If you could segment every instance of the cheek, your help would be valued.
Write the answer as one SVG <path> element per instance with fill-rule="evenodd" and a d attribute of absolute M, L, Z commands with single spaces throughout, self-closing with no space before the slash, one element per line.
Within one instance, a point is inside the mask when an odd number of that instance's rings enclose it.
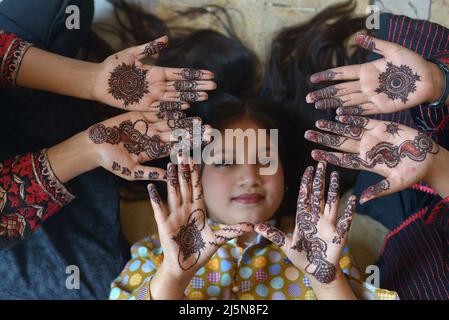
<path fill-rule="evenodd" d="M 278 174 L 271 176 L 267 176 L 265 179 L 265 185 L 266 189 L 270 196 L 270 198 L 272 205 L 276 207 L 276 208 L 279 207 L 282 202 L 284 195 L 285 190 L 284 179 L 283 174 Z"/>
<path fill-rule="evenodd" d="M 230 179 L 225 176 L 218 173 L 213 170 L 208 170 L 206 167 L 203 172 L 202 179 L 203 189 L 205 200 L 206 206 L 209 207 L 215 203 L 223 202 L 226 198 L 226 196 L 231 188 L 231 184 Z"/>

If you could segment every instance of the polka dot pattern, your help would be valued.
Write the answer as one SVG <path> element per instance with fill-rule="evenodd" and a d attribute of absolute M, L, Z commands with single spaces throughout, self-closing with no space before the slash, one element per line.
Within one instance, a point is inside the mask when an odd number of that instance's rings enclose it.
<path fill-rule="evenodd" d="M 235 298 L 243 300 L 266 299 L 280 300 L 291 299 L 304 299 L 312 300 L 316 299 L 308 278 L 298 269 L 291 262 L 277 246 L 263 239 L 255 242 L 244 249 L 237 246 L 236 241 L 230 241 L 219 248 L 213 257 L 197 271 L 184 292 L 187 299 L 195 300 L 214 299 L 231 299 Z M 122 299 L 149 299 L 148 282 L 156 272 L 163 260 L 163 252 L 159 242 L 155 237 L 148 237 L 134 245 L 131 249 L 131 259 L 122 272 L 112 283 L 109 299 L 113 300 Z M 373 299 L 398 299 L 395 293 L 361 284 L 359 280 L 351 278 L 350 283 L 357 297 Z M 345 249 L 345 254 L 343 254 L 339 263 L 345 274 L 352 275 L 358 273 L 352 264 L 349 252 Z"/>

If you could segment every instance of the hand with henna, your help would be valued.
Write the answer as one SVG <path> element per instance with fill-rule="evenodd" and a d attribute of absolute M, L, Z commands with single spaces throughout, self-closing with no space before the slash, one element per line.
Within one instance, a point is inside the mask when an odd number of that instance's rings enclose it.
<path fill-rule="evenodd" d="M 410 108 L 426 102 L 433 102 L 438 100 L 444 91 L 444 74 L 435 63 L 426 60 L 414 52 L 397 44 L 377 39 L 362 33 L 357 33 L 356 41 L 359 46 L 382 56 L 380 59 L 370 62 L 358 65 L 345 66 L 331 69 L 314 74 L 310 78 L 313 84 L 330 81 L 345 81 L 310 93 L 306 97 L 307 103 L 315 103 L 316 109 L 336 109 L 337 115 L 360 115 L 387 114 Z"/>
<path fill-rule="evenodd" d="M 202 142 L 207 142 L 211 141 L 210 132 L 210 126 L 202 125 L 200 118 L 186 117 L 185 113 L 180 110 L 186 107 L 177 103 L 162 102 L 160 106 L 151 112 L 128 112 L 96 124 L 48 151 L 48 155 L 55 173 L 62 182 L 68 181 L 74 177 L 98 167 L 102 167 L 127 180 L 166 180 L 166 173 L 164 169 L 147 166 L 142 163 L 169 156 L 173 148 L 177 149 L 182 144 L 183 148 L 200 146 Z M 182 141 L 177 142 L 171 134 L 181 128 L 184 135 Z M 189 142 L 189 146 L 183 146 Z"/>
<path fill-rule="evenodd" d="M 253 231 L 253 225 L 249 223 L 241 223 L 233 225 L 228 225 L 215 232 L 208 226 L 206 219 L 206 210 L 204 202 L 200 173 L 200 166 L 192 163 L 193 161 L 178 155 L 178 166 L 172 163 L 168 163 L 167 170 L 168 205 L 163 204 L 154 185 L 150 184 L 148 189 L 155 217 L 158 227 L 160 240 L 164 255 L 163 262 L 151 282 L 151 294 L 154 299 L 181 299 L 185 289 L 199 268 L 206 264 L 218 249 L 222 245 L 232 239 Z"/>
<path fill-rule="evenodd" d="M 305 133 L 306 139 L 343 152 L 331 152 L 320 150 L 312 150 L 312 157 L 318 161 L 325 161 L 331 164 L 346 168 L 369 171 L 382 175 L 386 178 L 374 185 L 367 188 L 360 197 L 360 203 L 405 189 L 420 181 L 425 181 L 444 195 L 446 187 L 440 188 L 441 182 L 438 176 L 437 169 L 442 174 L 447 166 L 448 156 L 446 151 L 435 143 L 426 134 L 411 128 L 391 122 L 380 121 L 357 116 L 336 116 L 337 122 L 322 120 L 316 122 L 316 127 L 330 133 L 324 133 L 311 130 Z"/>
<path fill-rule="evenodd" d="M 255 231 L 271 241 L 279 247 L 293 264 L 308 276 L 318 299 L 353 299 L 354 296 L 339 266 L 339 262 L 343 248 L 346 243 L 350 226 L 354 215 L 355 205 L 355 196 L 351 196 L 348 201 L 343 215 L 338 220 L 339 192 L 339 174 L 332 171 L 327 199 L 325 204 L 325 177 L 326 165 L 323 161 L 317 165 L 316 172 L 313 167 L 308 167 L 305 171 L 301 182 L 297 204 L 296 223 L 292 237 L 286 235 L 280 230 L 268 224 L 255 224 Z"/>
<path fill-rule="evenodd" d="M 147 44 L 126 49 L 107 58 L 98 68 L 94 83 L 92 95 L 94 99 L 115 107 L 130 111 L 147 111 L 161 101 L 184 102 L 204 101 L 209 97 L 205 91 L 216 89 L 216 84 L 211 80 L 214 76 L 210 71 L 204 70 L 160 67 L 141 63 L 143 59 L 157 54 L 167 46 L 168 38 L 164 36 Z"/>

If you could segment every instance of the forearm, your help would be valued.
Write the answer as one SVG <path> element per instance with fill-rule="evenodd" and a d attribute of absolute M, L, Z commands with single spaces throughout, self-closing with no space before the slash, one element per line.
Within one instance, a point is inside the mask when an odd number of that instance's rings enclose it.
<path fill-rule="evenodd" d="M 22 60 L 20 68 L 17 75 L 16 84 L 19 86 L 41 90 L 91 100 L 93 99 L 92 92 L 93 84 L 98 66 L 98 64 L 68 58 L 60 56 L 31 46 L 27 51 Z"/>
<path fill-rule="evenodd" d="M 151 297 L 154 300 L 180 300 L 184 299 L 184 292 L 190 281 L 192 277 L 188 276 L 188 275 L 176 277 L 165 271 L 166 270 L 162 265 L 153 278 L 150 283 L 150 287 Z"/>
<path fill-rule="evenodd" d="M 332 283 L 328 284 L 324 284 L 317 281 L 317 280 L 310 277 L 310 281 L 315 294 L 318 300 L 355 300 L 357 299 L 348 282 L 346 278 L 341 270 L 338 271 L 336 279 Z"/>
<path fill-rule="evenodd" d="M 87 133 L 84 131 L 49 149 L 48 150 L 48 158 L 54 173 L 62 183 L 66 183 L 75 177 L 98 167 L 98 160 L 94 152 L 88 137 Z"/>

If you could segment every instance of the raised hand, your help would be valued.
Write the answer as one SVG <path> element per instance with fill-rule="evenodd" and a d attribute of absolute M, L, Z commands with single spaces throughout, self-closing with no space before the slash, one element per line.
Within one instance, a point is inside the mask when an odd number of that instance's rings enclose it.
<path fill-rule="evenodd" d="M 292 237 L 287 236 L 280 230 L 267 224 L 255 224 L 255 231 L 279 246 L 291 262 L 299 269 L 307 274 L 313 284 L 323 285 L 332 283 L 342 273 L 339 266 L 339 262 L 342 251 L 347 239 L 349 229 L 353 218 L 355 206 L 355 195 L 349 198 L 344 214 L 337 222 L 339 195 L 339 177 L 337 172 L 332 172 L 326 204 L 325 203 L 325 175 L 326 165 L 323 161 L 317 165 L 314 177 L 314 167 L 308 167 L 305 171 L 301 183 L 297 205 L 296 226 Z"/>
<path fill-rule="evenodd" d="M 226 226 L 216 232 L 212 231 L 206 221 L 206 212 L 200 175 L 200 166 L 192 163 L 192 161 L 178 156 L 179 166 L 169 162 L 167 167 L 168 209 L 162 202 L 154 185 L 150 184 L 148 188 L 158 228 L 161 244 L 164 251 L 163 269 L 175 278 L 182 278 L 190 280 L 198 269 L 209 261 L 211 257 L 221 245 L 232 239 L 254 230 L 252 224 L 242 223 Z"/>
<path fill-rule="evenodd" d="M 433 102 L 439 99 L 444 89 L 438 79 L 443 77 L 443 73 L 433 62 L 429 62 L 419 55 L 408 49 L 397 44 L 377 39 L 362 33 L 358 33 L 355 38 L 358 45 L 384 57 L 374 61 L 362 64 L 340 67 L 320 72 L 312 75 L 311 80 L 314 84 L 329 81 L 345 81 L 345 82 L 329 86 L 308 94 L 306 98 L 308 103 L 315 103 L 316 109 L 336 109 L 337 115 L 364 115 L 392 113 L 413 107 L 425 102 Z"/>
<path fill-rule="evenodd" d="M 427 181 L 436 157 L 441 148 L 425 134 L 414 129 L 391 122 L 379 121 L 357 116 L 336 116 L 337 122 L 319 120 L 316 124 L 317 128 L 333 133 L 329 134 L 310 130 L 305 133 L 306 139 L 337 150 L 343 151 L 345 153 L 330 152 L 319 150 L 313 150 L 312 157 L 318 161 L 323 161 L 343 167 L 374 172 L 386 178 L 375 185 L 368 188 L 361 195 L 360 202 L 363 203 L 369 200 L 405 189 L 422 180 Z"/>
<path fill-rule="evenodd" d="M 129 111 L 148 111 L 152 106 L 157 105 L 159 101 L 176 101 L 187 102 L 204 101 L 209 97 L 205 91 L 216 89 L 216 84 L 211 80 L 214 76 L 210 71 L 204 70 L 173 68 L 167 68 L 143 64 L 141 60 L 156 54 L 167 46 L 168 38 L 164 36 L 147 44 L 126 49 L 109 57 L 100 65 L 93 89 L 93 97 L 97 100 L 109 105 Z"/>
<path fill-rule="evenodd" d="M 151 160 L 167 157 L 177 142 L 171 142 L 171 135 L 174 129 L 184 129 L 188 136 L 185 138 L 192 142 L 193 136 L 189 136 L 195 126 L 201 126 L 201 139 L 205 141 L 210 141 L 209 126 L 202 126 L 200 118 L 187 118 L 181 110 L 183 106 L 176 103 L 163 102 L 158 108 L 159 112 L 131 112 L 123 114 L 94 125 L 87 130 L 89 139 L 88 148 L 94 148 L 97 159 L 97 164 L 117 175 L 128 180 L 166 180 L 166 173 L 164 169 L 145 166 L 141 164 Z"/>

